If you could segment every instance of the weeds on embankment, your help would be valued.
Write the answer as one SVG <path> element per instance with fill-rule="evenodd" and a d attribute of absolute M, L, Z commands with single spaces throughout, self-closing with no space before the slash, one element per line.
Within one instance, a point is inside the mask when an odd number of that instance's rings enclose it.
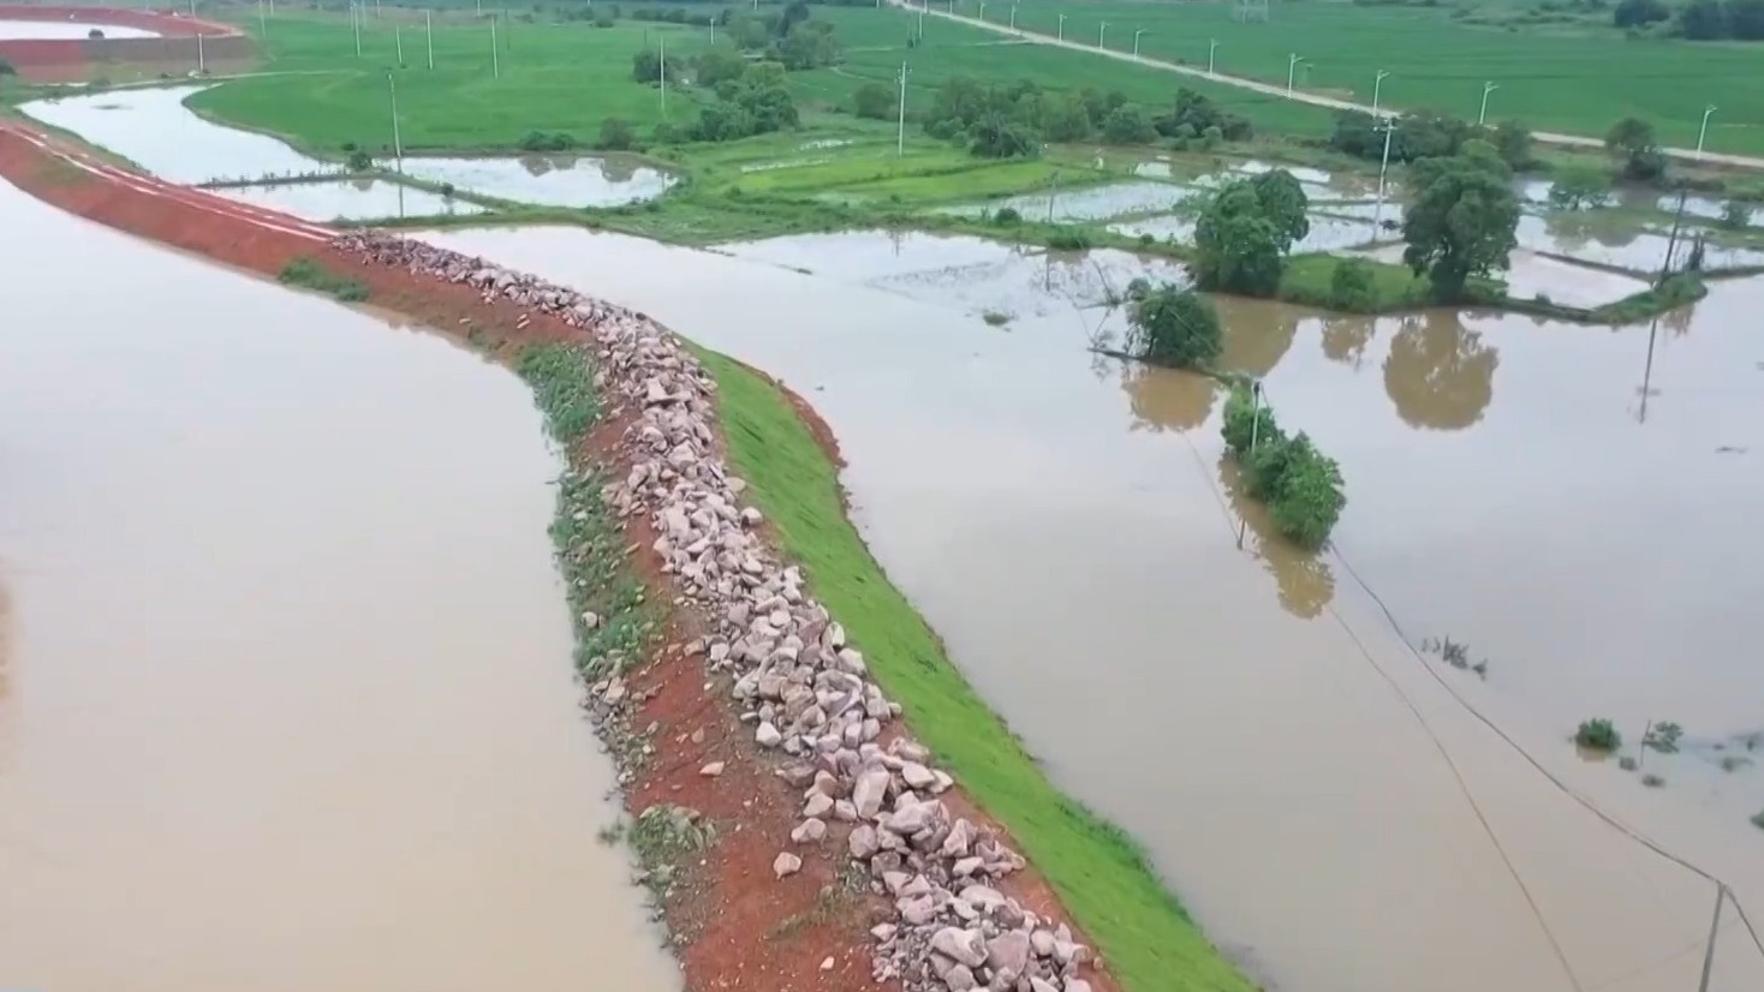
<path fill-rule="evenodd" d="M 605 481 L 598 473 L 576 466 L 567 454 L 586 437 L 599 419 L 600 405 L 586 350 L 562 343 L 527 346 L 516 363 L 517 371 L 532 389 L 548 430 L 572 461 L 559 479 L 556 515 L 550 528 L 558 564 L 563 575 L 575 633 L 575 666 L 590 679 L 621 670 L 637 661 L 653 622 L 645 610 L 643 588 L 624 566 L 624 535 L 600 496 Z"/>
<path fill-rule="evenodd" d="M 341 302 L 361 302 L 367 300 L 370 294 L 368 286 L 361 281 L 334 273 L 310 257 L 302 256 L 287 263 L 278 275 L 278 280 L 285 285 L 301 287 L 326 294 Z"/>

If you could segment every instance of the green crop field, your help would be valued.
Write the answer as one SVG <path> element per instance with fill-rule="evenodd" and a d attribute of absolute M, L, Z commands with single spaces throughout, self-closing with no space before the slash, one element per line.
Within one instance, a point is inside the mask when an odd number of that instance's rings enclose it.
<path fill-rule="evenodd" d="M 533 23 L 514 18 L 497 19 L 497 75 L 493 75 L 490 21 L 461 14 L 436 19 L 434 33 L 435 70 L 427 69 L 427 38 L 422 13 L 386 7 L 383 17 L 366 19 L 361 30 L 362 57 L 355 56 L 354 32 L 347 18 L 279 15 L 269 26 L 266 46 L 269 68 L 278 74 L 231 81 L 195 96 L 188 104 L 207 115 L 284 136 L 300 146 L 335 156 L 344 142 L 374 149 L 390 146 L 388 74 L 396 80 L 403 140 L 407 148 L 511 148 L 530 131 L 565 132 L 591 142 L 605 117 L 622 117 L 646 129 L 663 119 L 659 89 L 631 80 L 633 53 L 666 40 L 669 56 L 689 57 L 710 43 L 704 29 L 623 21 L 607 29 L 585 22 Z M 687 121 L 696 116 L 698 95 L 688 90 L 670 91 L 668 119 Z M 405 68 L 398 68 L 397 46 L 402 38 Z"/>
<path fill-rule="evenodd" d="M 1267 23 L 1236 21 L 1233 4 L 1221 2 L 1150 3 L 1121 0 L 1021 0 L 1016 15 L 1018 27 L 1053 36 L 1063 12 L 1065 38 L 1095 44 L 1104 20 L 1103 42 L 1111 48 L 1130 52 L 1137 29 L 1143 55 L 1205 68 L 1210 41 L 1217 39 L 1217 70 L 1285 85 L 1291 54 L 1307 61 L 1298 71 L 1299 84 L 1309 90 L 1370 103 L 1376 71 L 1389 70 L 1380 98 L 1388 106 L 1436 109 L 1474 120 L 1485 81 L 1500 85 L 1490 100 L 1490 119 L 1517 118 L 1537 129 L 1601 136 L 1613 121 L 1632 114 L 1654 122 L 1666 144 L 1693 146 L 1703 109 L 1712 102 L 1720 108 L 1711 120 L 1708 149 L 1738 153 L 1764 152 L 1764 45 L 1626 37 L 1603 18 L 1548 24 L 1481 24 L 1465 18 L 1513 12 L 1519 3 L 1442 3 L 1437 6 L 1362 5 L 1334 0 L 1271 1 Z M 986 19 L 1005 22 L 1012 6 L 1004 0 L 990 0 Z M 978 16 L 980 0 L 955 0 L 957 13 Z"/>

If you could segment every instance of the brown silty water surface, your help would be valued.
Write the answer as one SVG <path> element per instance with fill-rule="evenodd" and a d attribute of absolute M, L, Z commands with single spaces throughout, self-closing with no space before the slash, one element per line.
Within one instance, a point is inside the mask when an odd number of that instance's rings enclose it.
<path fill-rule="evenodd" d="M 387 328 L 382 320 L 182 257 L 55 211 L 0 183 L 0 229 L 31 234 L 0 243 L 5 315 L 0 328 L 0 598 L 0 766 L 0 987 L 65 992 L 260 990 L 678 989 L 680 980 L 647 921 L 624 851 L 597 843 L 595 830 L 614 821 L 613 770 L 580 715 L 570 669 L 571 632 L 546 533 L 560 461 L 545 442 L 528 390 L 513 376 L 433 336 Z"/>
<path fill-rule="evenodd" d="M 1452 693 L 1481 709 L 1574 792 L 1728 879 L 1754 914 L 1764 905 L 1764 863 L 1749 816 L 1764 800 L 1756 769 L 1723 773 L 1697 752 L 1647 761 L 1669 784 L 1649 790 L 1608 762 L 1584 763 L 1565 740 L 1580 718 L 1604 711 L 1636 738 L 1645 714 L 1677 720 L 1709 742 L 1758 727 L 1764 683 L 1749 658 L 1744 620 L 1760 592 L 1755 529 L 1738 512 L 1764 489 L 1753 457 L 1716 453 L 1718 444 L 1754 445 L 1764 351 L 1740 316 L 1764 303 L 1760 284 L 1722 286 L 1696 310 L 1661 323 L 1646 423 L 1638 419 L 1648 328 L 1623 331 L 1445 312 L 1366 321 L 1257 301 L 1224 301 L 1228 365 L 1265 375 L 1282 416 L 1341 459 L 1351 500 L 1337 535 L 1347 558 L 1300 554 L 1264 530 L 1260 510 L 1242 498 L 1216 432 L 1221 397 L 1207 379 L 1094 358 L 1087 342 L 1122 326 L 1118 312 L 1051 301 L 1042 286 L 1079 283 L 1085 259 L 1041 259 L 1042 279 L 975 278 L 974 272 L 1015 272 L 1020 252 L 963 239 L 889 241 L 886 235 L 821 235 L 696 251 L 570 228 L 439 232 L 428 239 L 574 284 L 650 312 L 685 334 L 777 375 L 816 405 L 840 438 L 856 519 L 879 559 L 944 637 L 955 660 L 1063 785 L 1139 837 L 1209 934 L 1273 989 L 1361 992 L 1610 989 L 1639 992 L 1695 987 L 1715 889 L 1612 828 L 1478 721 Z M 1727 913 L 1710 988 L 1732 992 L 1762 987 L 1764 962 Z M 1491 658 L 1486 682 L 1414 650 L 1424 637 L 1450 635 Z M 1002 331 L 979 320 L 970 285 L 993 286 L 1021 316 Z M 1349 570 L 1349 562 L 1404 624 L 1405 641 Z"/>

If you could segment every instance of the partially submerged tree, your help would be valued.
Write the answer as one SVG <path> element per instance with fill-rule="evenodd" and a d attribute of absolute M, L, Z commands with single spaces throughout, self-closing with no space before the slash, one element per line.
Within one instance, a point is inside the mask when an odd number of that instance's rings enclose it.
<path fill-rule="evenodd" d="M 1276 291 L 1290 245 L 1308 234 L 1307 198 L 1297 180 L 1283 170 L 1275 170 L 1252 179 L 1235 181 L 1221 188 L 1207 203 L 1197 224 L 1195 236 L 1197 251 L 1193 266 L 1198 283 L 1204 287 L 1267 297 Z"/>
<path fill-rule="evenodd" d="M 1205 365 L 1217 357 L 1223 343 L 1217 313 L 1210 302 L 1198 294 L 1166 282 L 1162 286 L 1144 292 L 1130 310 L 1130 328 L 1126 343 L 1127 351 L 1135 357 L 1155 364 L 1189 368 Z"/>
<path fill-rule="evenodd" d="M 1480 142 L 1470 142 L 1461 153 L 1450 158 L 1421 160 L 1413 170 L 1421 192 L 1405 213 L 1404 234 L 1407 244 L 1403 259 L 1416 274 L 1428 274 L 1436 299 L 1444 303 L 1461 300 L 1468 278 L 1507 268 L 1509 253 L 1517 246 L 1515 232 L 1519 216 L 1519 205 L 1510 185 L 1511 175 L 1492 148 Z"/>

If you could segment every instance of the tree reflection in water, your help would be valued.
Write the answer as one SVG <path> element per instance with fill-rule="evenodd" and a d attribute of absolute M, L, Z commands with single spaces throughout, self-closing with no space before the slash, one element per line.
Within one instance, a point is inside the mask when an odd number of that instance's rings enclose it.
<path fill-rule="evenodd" d="M 1455 311 L 1436 310 L 1403 317 L 1383 366 L 1386 390 L 1402 419 L 1411 426 L 1440 430 L 1459 430 L 1478 422 L 1492 399 L 1492 378 L 1498 362 L 1497 350 L 1483 342 L 1481 333 L 1464 327 Z"/>
<path fill-rule="evenodd" d="M 1303 550 L 1280 535 L 1274 528 L 1265 505 L 1247 494 L 1239 466 L 1233 458 L 1222 454 L 1217 465 L 1218 477 L 1234 512 L 1246 525 L 1245 542 L 1251 552 L 1275 579 L 1281 606 L 1291 614 L 1306 619 L 1317 617 L 1333 598 L 1334 577 L 1324 552 Z"/>
<path fill-rule="evenodd" d="M 1120 383 L 1129 400 L 1134 420 L 1132 429 L 1188 431 L 1205 424 L 1221 384 L 1204 375 L 1153 366 L 1141 362 L 1122 360 Z"/>
<path fill-rule="evenodd" d="M 1322 318 L 1321 342 L 1324 355 L 1331 360 L 1359 369 L 1364 359 L 1364 352 L 1376 333 L 1376 318 L 1365 315 L 1333 314 Z"/>
<path fill-rule="evenodd" d="M 1269 374 L 1289 350 L 1296 334 L 1301 312 L 1290 305 L 1271 301 L 1218 297 L 1215 301 L 1224 327 L 1223 346 L 1219 367 L 1260 378 Z"/>

